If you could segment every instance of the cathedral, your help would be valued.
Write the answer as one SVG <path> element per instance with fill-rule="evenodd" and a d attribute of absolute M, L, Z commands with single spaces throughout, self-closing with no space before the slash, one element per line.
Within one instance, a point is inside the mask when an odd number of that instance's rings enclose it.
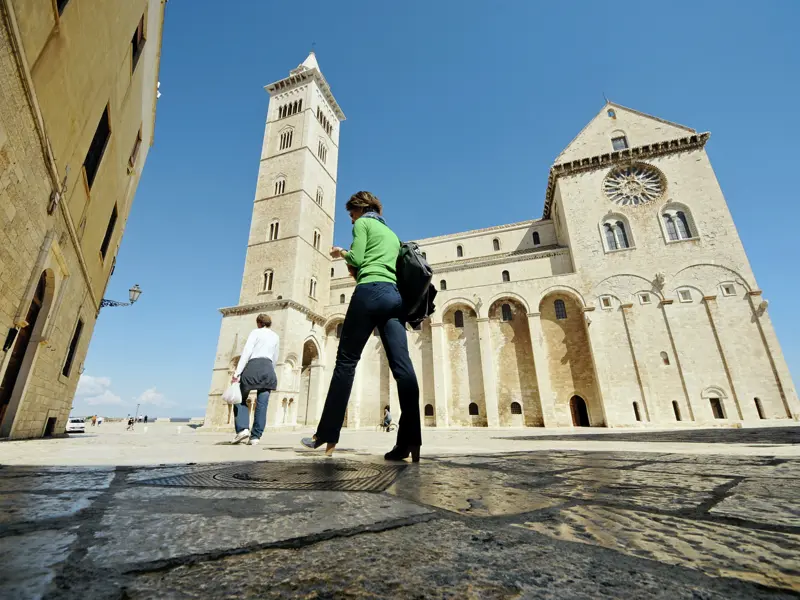
<path fill-rule="evenodd" d="M 767 309 L 705 149 L 709 134 L 608 102 L 557 157 L 549 172 L 541 216 L 527 221 L 417 240 L 434 270 L 438 310 L 416 330 L 408 326 L 409 348 L 420 386 L 420 407 L 425 427 L 655 427 L 755 424 L 763 420 L 800 420 L 800 404 Z M 284 78 L 265 87 L 270 97 L 239 304 L 224 308 L 204 427 L 233 429 L 232 410 L 221 399 L 257 314 L 268 313 L 282 342 L 277 366 L 279 388 L 271 396 L 267 422 L 270 427 L 314 426 L 320 416 L 334 365 L 340 331 L 355 284 L 343 261 L 329 258 L 333 239 L 340 126 L 345 118 L 313 54 Z M 364 347 L 344 425 L 350 428 L 373 428 L 380 424 L 384 405 L 399 415 L 397 393 L 380 340 L 376 335 Z"/>

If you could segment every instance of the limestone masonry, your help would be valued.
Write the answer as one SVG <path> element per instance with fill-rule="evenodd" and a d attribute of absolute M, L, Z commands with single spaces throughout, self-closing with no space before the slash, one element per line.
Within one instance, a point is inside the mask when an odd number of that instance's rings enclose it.
<path fill-rule="evenodd" d="M 763 299 L 704 147 L 710 135 L 608 102 L 561 153 L 550 170 L 542 218 L 417 241 L 435 270 L 438 312 L 418 330 L 408 329 L 409 345 L 421 389 L 420 402 L 427 427 L 470 426 L 513 427 L 710 425 L 800 418 L 800 403 Z M 312 54 L 287 77 L 267 86 L 270 98 L 241 293 L 237 306 L 224 308 L 207 409 L 205 427 L 232 428 L 232 411 L 220 399 L 258 313 L 269 313 L 282 342 L 278 368 L 279 388 L 271 397 L 268 425 L 314 425 L 320 416 L 336 356 L 339 329 L 355 286 L 342 261 L 328 258 L 333 236 L 339 132 L 345 118 Z M 397 394 L 379 338 L 373 336 L 362 354 L 346 419 L 346 427 L 377 427 L 386 404 L 399 414 Z"/>
<path fill-rule="evenodd" d="M 0 0 L 0 337 L 0 438 L 31 438 L 63 433 L 106 287 L 113 272 L 116 257 L 139 180 L 153 138 L 165 0 L 56 0 Z"/>

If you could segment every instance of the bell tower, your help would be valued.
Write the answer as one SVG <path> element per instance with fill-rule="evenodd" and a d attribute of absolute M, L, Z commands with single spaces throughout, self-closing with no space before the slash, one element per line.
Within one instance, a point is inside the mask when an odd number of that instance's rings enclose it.
<path fill-rule="evenodd" d="M 296 408 L 300 390 L 299 367 L 305 344 L 322 330 L 324 309 L 329 301 L 331 259 L 329 253 L 333 237 L 340 124 L 345 118 L 312 52 L 301 65 L 291 71 L 288 76 L 265 87 L 270 96 L 239 302 L 236 306 L 221 309 L 223 316 L 206 416 L 206 426 L 227 428 L 233 419 L 220 397 L 228 383 L 231 366 L 238 358 L 258 313 L 268 313 L 273 319 L 272 327 L 281 338 L 281 349 L 276 370 L 280 386 L 270 403 L 267 421 L 269 426 L 286 422 L 287 414 L 281 414 L 283 398 L 293 399 Z"/>

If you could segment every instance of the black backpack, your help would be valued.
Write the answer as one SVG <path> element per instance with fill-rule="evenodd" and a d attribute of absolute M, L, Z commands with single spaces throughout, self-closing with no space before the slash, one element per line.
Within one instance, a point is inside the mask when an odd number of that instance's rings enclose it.
<path fill-rule="evenodd" d="M 434 312 L 435 308 L 433 301 L 437 293 L 432 283 L 433 271 L 415 242 L 404 242 L 401 246 L 396 265 L 397 285 L 402 298 L 407 322 L 415 327 Z"/>

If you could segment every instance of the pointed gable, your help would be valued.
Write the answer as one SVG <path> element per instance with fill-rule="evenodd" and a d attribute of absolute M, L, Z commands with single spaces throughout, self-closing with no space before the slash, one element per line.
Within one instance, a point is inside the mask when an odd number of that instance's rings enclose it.
<path fill-rule="evenodd" d="M 693 129 L 652 116 L 614 103 L 608 102 L 603 108 L 583 129 L 561 153 L 555 160 L 555 164 L 562 163 L 607 153 L 613 151 L 611 139 L 622 135 L 626 136 L 628 147 L 634 147 L 684 137 L 689 133 L 697 132 Z"/>

